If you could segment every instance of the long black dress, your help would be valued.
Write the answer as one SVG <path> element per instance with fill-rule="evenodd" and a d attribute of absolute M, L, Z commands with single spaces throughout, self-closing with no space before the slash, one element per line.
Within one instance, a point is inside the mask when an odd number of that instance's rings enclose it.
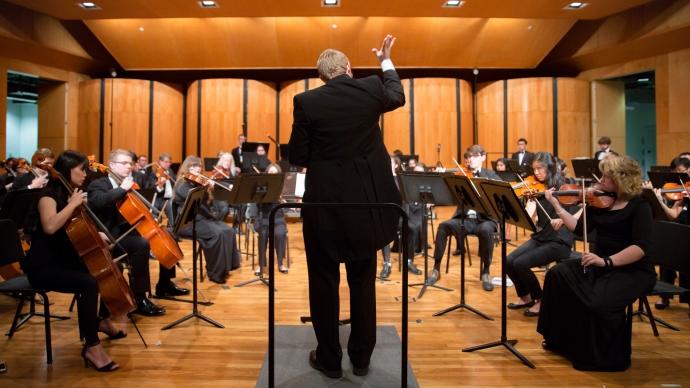
<path fill-rule="evenodd" d="M 597 243 L 593 252 L 601 257 L 615 254 L 631 245 L 639 246 L 646 254 L 641 259 L 628 265 L 610 268 L 602 267 L 588 267 L 586 274 L 578 261 L 570 260 L 559 263 L 546 274 L 542 304 L 537 331 L 542 334 L 549 348 L 568 358 L 578 370 L 620 371 L 629 368 L 631 352 L 631 331 L 625 316 L 625 308 L 639 297 L 652 289 L 655 281 L 654 268 L 647 254 L 651 244 L 649 239 L 652 234 L 652 212 L 648 204 L 640 197 L 634 197 L 624 208 L 611 211 L 587 207 L 588 231 L 597 231 Z M 583 230 L 583 217 L 578 222 L 575 234 Z"/>

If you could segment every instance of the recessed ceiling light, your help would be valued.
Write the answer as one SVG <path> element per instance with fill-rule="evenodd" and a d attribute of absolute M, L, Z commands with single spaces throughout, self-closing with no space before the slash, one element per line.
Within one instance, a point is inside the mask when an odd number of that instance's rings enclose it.
<path fill-rule="evenodd" d="M 584 8 L 589 3 L 581 2 L 572 2 L 570 3 L 564 7 L 564 9 L 569 10 L 575 10 Z"/>
<path fill-rule="evenodd" d="M 141 26 L 137 29 L 141 32 L 142 32 L 146 29 L 142 26 Z"/>
<path fill-rule="evenodd" d="M 448 0 L 443 3 L 442 7 L 446 7 L 453 8 L 461 7 L 465 2 L 466 1 L 460 0 Z"/>
<path fill-rule="evenodd" d="M 340 5 L 340 0 L 322 0 L 322 6 L 325 7 L 339 7 Z"/>
<path fill-rule="evenodd" d="M 199 5 L 203 8 L 217 8 L 218 6 L 219 5 L 215 2 L 217 1 L 209 0 L 201 0 L 200 2 L 199 0 Z"/>
<path fill-rule="evenodd" d="M 337 29 L 338 26 L 336 26 L 338 25 L 334 23 L 331 25 L 332 29 Z"/>
<path fill-rule="evenodd" d="M 648 82 L 651 80 L 648 78 L 640 78 L 636 80 L 639 82 Z"/>
<path fill-rule="evenodd" d="M 101 8 L 96 4 L 93 2 L 79 2 L 81 3 L 76 3 L 82 8 L 88 10 L 96 10 Z"/>

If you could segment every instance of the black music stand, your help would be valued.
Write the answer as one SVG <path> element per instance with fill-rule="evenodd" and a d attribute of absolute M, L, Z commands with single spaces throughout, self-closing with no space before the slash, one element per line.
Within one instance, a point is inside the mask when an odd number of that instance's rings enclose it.
<path fill-rule="evenodd" d="M 649 179 L 653 187 L 657 188 L 661 188 L 666 183 L 672 183 L 677 184 L 684 183 L 690 180 L 690 175 L 687 173 L 682 173 L 666 171 L 665 172 L 655 171 L 649 171 L 648 174 Z"/>
<path fill-rule="evenodd" d="M 199 204 L 203 201 L 206 189 L 205 187 L 198 187 L 189 191 L 188 195 L 177 219 L 174 228 L 174 233 L 179 234 L 182 229 L 192 223 L 192 241 L 193 263 L 192 286 L 193 290 L 192 309 L 192 313 L 185 316 L 163 327 L 162 330 L 170 329 L 194 317 L 201 319 L 218 328 L 224 328 L 223 325 L 204 315 L 198 311 L 198 294 L 197 273 L 198 247 L 196 233 L 196 215 Z"/>
<path fill-rule="evenodd" d="M 598 167 L 600 161 L 597 159 L 580 159 L 576 158 L 571 160 L 572 165 L 576 177 L 580 178 L 589 179 L 594 179 L 595 181 L 599 181 L 602 174 Z"/>
<path fill-rule="evenodd" d="M 217 164 L 220 158 L 216 157 L 204 157 L 203 159 L 204 167 L 204 171 L 212 171 Z"/>
<path fill-rule="evenodd" d="M 502 262 L 501 309 L 501 335 L 500 340 L 484 344 L 462 349 L 463 352 L 472 352 L 478 350 L 499 346 L 504 346 L 525 364 L 531 368 L 535 368 L 535 365 L 519 352 L 514 346 L 519 340 L 507 339 L 507 327 L 506 310 L 507 302 L 506 279 L 506 265 L 507 247 L 506 234 L 505 232 L 507 223 L 518 226 L 531 231 L 535 230 L 534 223 L 522 205 L 519 198 L 515 194 L 509 183 L 492 180 L 477 180 L 482 197 L 485 203 L 489 205 L 489 211 L 501 222 L 501 256 Z"/>
<path fill-rule="evenodd" d="M 518 174 L 523 177 L 531 174 L 531 166 L 520 166 L 517 159 L 504 159 L 506 166 L 506 171 L 511 172 Z"/>
<path fill-rule="evenodd" d="M 283 188 L 284 174 L 257 174 L 255 175 L 241 175 L 235 182 L 232 192 L 229 193 L 229 202 L 234 204 L 243 203 L 256 203 L 259 210 L 259 218 L 262 218 L 260 203 L 277 203 Z M 255 279 L 251 279 L 237 284 L 236 287 L 240 287 L 257 282 L 261 282 L 268 287 L 268 279 L 263 276 L 265 267 L 261 267 L 259 273 Z"/>
<path fill-rule="evenodd" d="M 519 182 L 519 178 L 518 177 L 519 173 L 511 171 L 497 171 L 493 170 L 499 177 L 502 181 L 511 182 Z"/>
<path fill-rule="evenodd" d="M 444 179 L 451 193 L 454 197 L 458 205 L 461 209 L 461 214 L 465 214 L 466 209 L 472 210 L 485 215 L 491 214 L 486 208 L 477 190 L 468 177 L 462 176 L 449 176 Z M 460 303 L 434 313 L 433 316 L 440 316 L 457 309 L 465 308 L 488 320 L 494 319 L 471 306 L 465 303 L 465 250 L 463 246 L 460 250 Z"/>
<path fill-rule="evenodd" d="M 424 282 L 411 284 L 410 283 L 409 287 L 422 286 L 418 295 L 417 300 L 422 298 L 427 288 L 431 287 L 450 292 L 452 289 L 440 286 L 435 284 L 431 285 L 427 285 L 428 273 L 428 250 L 427 213 L 426 209 L 428 204 L 443 205 L 450 205 L 455 204 L 454 199 L 449 190 L 444 180 L 444 176 L 448 176 L 450 174 L 405 172 L 398 175 L 400 184 L 402 197 L 404 202 L 411 203 L 417 202 L 422 204 L 422 242 L 424 258 Z M 410 260 L 415 253 L 409 252 L 409 257 L 405 257 L 404 260 Z"/>

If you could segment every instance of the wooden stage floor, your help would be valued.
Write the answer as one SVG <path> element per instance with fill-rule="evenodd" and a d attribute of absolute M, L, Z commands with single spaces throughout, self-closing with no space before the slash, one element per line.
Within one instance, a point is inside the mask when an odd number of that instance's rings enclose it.
<path fill-rule="evenodd" d="M 105 374 L 82 368 L 76 314 L 67 312 L 71 296 L 51 292 L 51 313 L 72 316 L 70 320 L 53 322 L 54 364 L 46 366 L 42 318 L 34 318 L 9 341 L 6 336 L 0 343 L 0 359 L 6 362 L 9 371 L 0 375 L 0 387 L 52 386 L 142 386 L 149 387 L 194 386 L 254 387 L 267 347 L 267 288 L 259 283 L 240 288 L 234 287 L 239 282 L 253 278 L 250 262 L 243 259 L 242 268 L 234 272 L 225 287 L 205 280 L 201 285 L 204 295 L 214 302 L 213 306 L 200 308 L 203 313 L 225 325 L 225 329 L 215 328 L 200 320 L 191 320 L 171 330 L 161 331 L 161 327 L 189 313 L 192 305 L 177 302 L 161 301 L 168 311 L 166 315 L 154 318 L 135 316 L 150 347 L 145 349 L 130 324 L 128 337 L 117 341 L 101 340 L 106 349 L 122 368 L 117 372 Z M 485 293 L 478 279 L 479 263 L 476 238 L 469 237 L 473 266 L 467 268 L 466 303 L 496 318 L 489 322 L 468 311 L 456 311 L 441 317 L 432 317 L 433 313 L 458 302 L 459 264 L 456 255 L 451 258 L 450 274 L 444 274 L 439 284 L 456 289 L 450 292 L 431 289 L 420 299 L 409 303 L 409 356 L 412 367 L 422 387 L 493 386 L 689 386 L 690 382 L 690 321 L 687 305 L 672 303 L 671 308 L 653 313 L 681 328 L 679 332 L 660 327 L 660 337 L 654 337 L 647 321 L 633 323 L 633 361 L 629 371 L 614 373 L 576 372 L 567 360 L 541 349 L 541 336 L 535 331 L 536 319 L 523 316 L 521 311 L 508 311 L 508 338 L 520 340 L 516 348 L 537 365 L 536 369 L 529 369 L 503 347 L 463 354 L 461 348 L 496 340 L 500 337 L 500 289 Z M 276 314 L 277 324 L 295 325 L 309 312 L 306 267 L 300 224 L 291 224 L 289 228 L 292 263 L 289 275 L 277 273 Z M 400 332 L 401 275 L 397 270 L 397 255 L 393 254 L 394 269 L 391 282 L 377 282 L 378 324 L 394 324 Z M 0 296 L 0 330 L 4 334 L 9 328 L 16 304 L 12 298 Z M 349 302 L 343 267 L 341 290 L 341 317 L 348 317 Z M 500 276 L 500 248 L 494 251 L 493 276 Z M 438 211 L 440 221 L 448 218 L 454 209 L 441 207 Z M 158 264 L 151 261 L 152 282 L 157 281 Z M 191 243 L 183 242 L 182 247 L 187 257 L 191 256 Z M 186 287 L 191 285 L 178 270 L 178 282 Z M 515 300 L 514 287 L 508 289 L 508 301 Z M 183 264 L 186 269 L 191 268 L 191 260 L 185 258 Z M 520 230 L 518 243 L 527 239 Z M 420 281 L 421 277 L 410 276 L 410 281 Z M 410 296 L 416 296 L 416 290 L 410 290 Z"/>

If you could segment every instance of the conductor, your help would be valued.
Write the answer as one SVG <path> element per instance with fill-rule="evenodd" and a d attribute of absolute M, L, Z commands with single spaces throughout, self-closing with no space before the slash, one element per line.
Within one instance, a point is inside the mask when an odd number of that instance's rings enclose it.
<path fill-rule="evenodd" d="M 404 91 L 390 57 L 395 38 L 387 34 L 380 49 L 372 49 L 383 69 L 383 83 L 377 75 L 355 80 L 346 54 L 333 49 L 323 51 L 317 61 L 318 72 L 325 85 L 294 96 L 293 124 L 290 145 L 289 159 L 291 164 L 307 167 L 304 202 L 345 203 L 402 203 L 393 178 L 388 153 L 383 143 L 379 122 L 380 115 L 405 105 Z M 344 261 L 350 290 L 351 332 L 347 348 L 354 375 L 363 376 L 368 373 L 370 358 L 376 343 L 376 303 L 375 292 L 376 252 L 395 238 L 399 216 L 391 210 L 304 208 L 303 213 L 303 230 L 308 268 L 310 311 L 318 346 L 309 353 L 309 365 L 331 378 L 340 378 L 342 353 L 338 335 L 340 263 Z"/>

